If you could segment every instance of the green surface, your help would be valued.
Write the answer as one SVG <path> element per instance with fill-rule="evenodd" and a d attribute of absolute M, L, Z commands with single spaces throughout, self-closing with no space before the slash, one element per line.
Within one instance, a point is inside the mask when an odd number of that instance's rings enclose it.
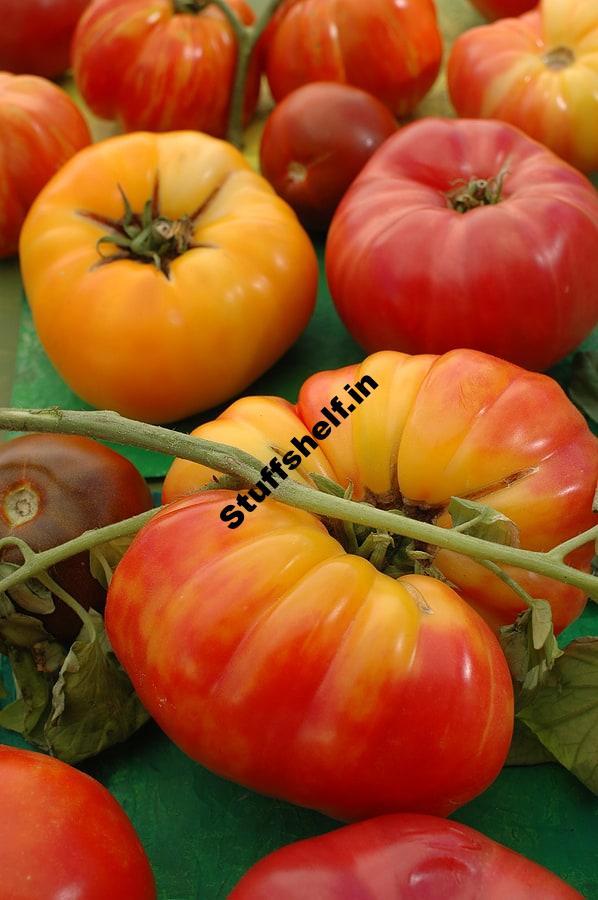
<path fill-rule="evenodd" d="M 105 783 L 129 814 L 147 850 L 157 878 L 160 900 L 222 900 L 247 868 L 266 853 L 290 841 L 329 830 L 339 824 L 316 813 L 263 797 L 217 778 L 187 758 L 151 723 L 125 744 L 80 767 Z M 570 882 L 588 898 L 598 900 L 598 800 L 562 769 L 552 764 L 528 768 L 505 769 L 485 793 L 453 816 L 546 866 Z M 280 394 L 294 401 L 299 384 L 313 371 L 355 362 L 364 356 L 337 319 L 321 276 L 317 313 L 303 336 L 280 363 L 248 390 L 252 393 Z M 24 302 L 12 403 L 16 406 L 82 406 L 56 375 L 35 338 L 27 306 Z M 442 27 L 448 44 L 454 35 L 480 20 L 464 0 L 443 0 L 440 5 Z M 11 374 L 15 321 L 13 296 L 13 316 L 0 317 L 0 391 Z M 418 114 L 448 114 L 442 77 L 420 108 Z M 567 633 L 565 640 L 581 634 L 598 634 L 598 606 L 592 605 Z M 132 451 L 131 455 L 147 476 L 162 475 L 169 461 L 160 456 Z M 18 290 L 15 265 L 7 264 L 0 274 L 0 299 Z M 569 362 L 565 361 L 551 373 L 563 384 L 568 380 Z M 24 746 L 13 734 L 0 730 L 1 742 Z M 585 344 L 598 349 L 598 330 Z M 94 134 L 102 137 L 101 126 L 95 125 Z"/>

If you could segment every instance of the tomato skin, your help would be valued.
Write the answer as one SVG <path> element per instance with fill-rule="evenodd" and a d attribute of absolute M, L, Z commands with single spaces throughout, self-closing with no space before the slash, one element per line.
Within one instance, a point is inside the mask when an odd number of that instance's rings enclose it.
<path fill-rule="evenodd" d="M 380 385 L 321 444 L 290 476 L 309 485 L 312 471 L 345 485 L 352 484 L 354 496 L 387 508 L 402 508 L 407 515 L 423 515 L 445 528 L 451 525 L 446 509 L 452 496 L 472 497 L 502 512 L 517 524 L 522 548 L 545 551 L 597 524 L 591 507 L 598 475 L 598 443 L 583 418 L 554 380 L 473 351 L 457 350 L 440 357 L 428 355 L 412 356 L 386 350 L 370 356 L 359 365 L 318 373 L 304 382 L 295 411 L 285 400 L 247 396 L 235 402 L 214 421 L 199 426 L 192 434 L 243 448 L 265 463 L 272 459 L 272 447 L 286 448 L 322 418 L 321 410 L 336 396 L 348 401 L 343 385 L 358 382 L 368 374 Z M 448 551 L 438 551 L 434 563 L 493 628 L 512 623 L 524 607 L 518 597 L 496 577 L 467 557 Z M 550 600 L 557 633 L 581 614 L 586 602 L 584 592 L 532 573 L 504 567 L 533 596 Z M 165 478 L 163 496 L 166 503 L 185 495 L 213 479 L 211 469 L 177 459 Z M 589 543 L 567 561 L 588 572 L 593 548 Z"/>
<path fill-rule="evenodd" d="M 331 295 L 348 330 L 368 351 L 392 349 L 413 353 L 442 353 L 461 346 L 478 349 L 533 369 L 544 370 L 576 347 L 598 321 L 598 194 L 589 181 L 553 154 L 511 126 L 497 121 L 429 119 L 414 122 L 385 142 L 354 181 L 333 218 L 326 247 L 326 272 Z M 446 196 L 471 179 L 492 179 L 506 168 L 500 202 L 461 213 L 451 209 Z"/>
<path fill-rule="evenodd" d="M 219 137 L 225 137 L 234 73 L 236 42 L 232 30 L 221 11 L 211 4 L 198 14 L 177 14 L 171 0 L 95 0 L 79 22 L 73 41 L 73 64 L 76 83 L 85 101 L 96 115 L 106 119 L 117 119 L 125 131 L 165 131 L 193 129 Z M 251 65 L 247 84 L 244 111 L 245 122 L 249 121 L 257 103 L 260 75 L 257 56 Z M 226 0 L 244 24 L 251 24 L 256 17 L 245 0 Z"/>
<path fill-rule="evenodd" d="M 86 122 L 77 107 L 65 92 L 47 80 L 35 76 L 23 75 L 15 76 L 7 72 L 0 73 L 0 258 L 11 256 L 17 251 L 20 230 L 32 202 L 43 187 L 66 161 L 92 141 Z"/>
<path fill-rule="evenodd" d="M 232 145 L 196 132 L 175 132 L 167 134 L 140 133 L 116 137 L 92 146 L 69 162 L 37 199 L 22 230 L 20 253 L 22 274 L 39 338 L 54 365 L 73 390 L 96 407 L 113 409 L 132 418 L 161 422 L 177 420 L 227 400 L 262 374 L 288 349 L 308 322 L 315 303 L 318 273 L 315 250 L 293 213 Z M 168 277 L 151 262 L 126 259 L 102 265 L 96 241 L 110 232 L 104 225 L 80 211 L 114 219 L 123 216 L 122 186 L 134 210 L 139 213 L 154 191 L 158 179 L 161 212 L 175 222 L 194 216 L 193 241 L 197 245 L 171 261 Z"/>
<path fill-rule="evenodd" d="M 154 877 L 144 850 L 130 821 L 115 799 L 98 781 L 58 760 L 41 754 L 0 745 L 0 807 L 4 813 L 0 818 L 0 900 L 57 900 L 64 897 L 76 897 L 82 900 L 156 900 Z"/>
<path fill-rule="evenodd" d="M 482 15 L 491 20 L 508 17 L 517 17 L 531 10 L 538 5 L 538 0 L 469 0 L 472 4 Z"/>
<path fill-rule="evenodd" d="M 152 507 L 152 497 L 145 480 L 132 464 L 119 454 L 105 446 L 85 437 L 44 434 L 31 434 L 0 444 L 0 539 L 11 536 L 24 540 L 36 552 L 48 549 L 76 537 L 87 530 L 104 526 L 138 514 Z M 59 563 L 50 570 L 50 575 L 86 608 L 90 606 L 102 612 L 105 602 L 105 590 L 91 574 L 88 553 L 81 553 Z M 50 633 L 64 642 L 73 640 L 81 628 L 81 619 L 55 597 L 55 612 L 48 614 L 36 614 Z M 0 553 L 1 561 L 18 562 L 20 553 L 5 548 Z M 24 514 L 21 521 L 15 509 L 15 498 L 19 499 Z"/>
<path fill-rule="evenodd" d="M 70 66 L 70 44 L 77 21 L 90 0 L 2 0 L 2 28 L 0 32 L 0 69 L 17 74 L 37 75 L 52 78 L 58 76 Z"/>
<path fill-rule="evenodd" d="M 231 900 L 301 900 L 310 895 L 319 900 L 374 898 L 382 900 L 435 900 L 440 897 L 456 900 L 533 900 L 540 896 L 546 900 L 572 900 L 583 897 L 553 873 L 465 825 L 429 816 L 413 814 L 395 814 L 372 819 L 282 847 L 254 865 L 229 895 Z"/>
<path fill-rule="evenodd" d="M 306 226 L 317 229 L 326 229 L 340 200 L 350 184 L 379 145 L 397 130 L 397 122 L 387 108 L 373 96 L 349 85 L 314 81 L 299 88 L 277 105 L 266 121 L 260 144 L 260 164 L 262 173 L 285 201 L 289 203 Z"/>
<path fill-rule="evenodd" d="M 302 85 L 312 81 L 333 81 L 352 84 L 379 98 L 398 117 L 407 116 L 432 86 L 439 72 L 442 53 L 442 39 L 437 25 L 435 8 L 432 0 L 405 0 L 399 4 L 389 0 L 373 0 L 366 4 L 353 0 L 340 4 L 333 0 L 287 0 L 276 12 L 263 37 L 265 69 L 269 85 L 275 100 L 279 101 Z"/>
<path fill-rule="evenodd" d="M 545 0 L 537 9 L 517 19 L 508 19 L 470 30 L 459 37 L 453 45 L 447 66 L 447 80 L 450 98 L 459 116 L 499 119 L 512 124 L 544 144 L 569 163 L 588 173 L 598 168 L 598 72 L 595 61 L 598 50 L 598 9 L 594 0 Z M 565 60 L 562 50 L 571 55 Z"/>
<path fill-rule="evenodd" d="M 175 743 L 205 767 L 253 789 L 345 819 L 357 819 L 388 811 L 410 809 L 447 814 L 483 790 L 497 775 L 507 754 L 512 728 L 512 686 L 503 653 L 486 624 L 441 581 L 413 575 L 399 582 L 378 573 L 368 561 L 346 554 L 315 517 L 267 499 L 238 530 L 228 530 L 220 519 L 220 510 L 235 497 L 230 491 L 209 491 L 171 504 L 139 533 L 116 570 L 109 589 L 105 620 L 110 642 L 146 708 Z"/>

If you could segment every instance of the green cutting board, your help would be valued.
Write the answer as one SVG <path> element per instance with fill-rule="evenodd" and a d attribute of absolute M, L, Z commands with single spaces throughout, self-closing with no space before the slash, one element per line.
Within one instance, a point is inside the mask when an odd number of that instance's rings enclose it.
<path fill-rule="evenodd" d="M 182 754 L 152 723 L 127 742 L 80 766 L 108 787 L 130 816 L 146 848 L 157 879 L 160 900 L 224 900 L 234 884 L 252 863 L 272 850 L 294 840 L 324 832 L 340 824 L 316 813 L 263 797 L 214 776 Z M 549 763 L 535 768 L 506 768 L 485 793 L 452 816 L 552 869 L 591 900 L 598 900 L 598 800 L 563 769 Z M 294 400 L 300 383 L 314 371 L 359 361 L 364 355 L 337 320 L 321 268 L 317 311 L 305 333 L 281 361 L 247 392 L 275 394 Z M 12 403 L 19 407 L 60 405 L 69 409 L 83 406 L 58 377 L 40 348 L 24 301 Z M 439 0 L 440 16 L 447 47 L 457 33 L 481 21 L 464 0 Z M 418 115 L 449 115 L 443 77 L 418 110 Z M 169 462 L 161 456 L 132 450 L 130 455 L 148 478 L 163 475 Z M 598 607 L 592 604 L 583 616 L 563 637 L 563 642 L 581 634 L 598 634 Z M 570 360 L 564 361 L 551 372 L 563 385 L 569 380 Z M 0 742 L 26 746 L 11 733 L 0 730 Z M 106 136 L 108 129 L 93 121 L 95 137 Z M 598 349 L 598 330 L 584 345 Z M 179 428 L 187 430 L 200 419 L 180 423 Z M 0 296 L 7 287 L 0 272 Z M 249 143 L 255 154 L 257 130 Z"/>

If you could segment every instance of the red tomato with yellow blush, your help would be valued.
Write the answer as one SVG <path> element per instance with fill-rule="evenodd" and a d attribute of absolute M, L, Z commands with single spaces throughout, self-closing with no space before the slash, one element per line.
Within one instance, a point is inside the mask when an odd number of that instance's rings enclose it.
<path fill-rule="evenodd" d="M 325 229 L 346 190 L 370 157 L 385 139 L 397 130 L 397 122 L 386 106 L 372 95 L 350 85 L 327 82 L 313 82 L 298 88 L 280 102 L 267 119 L 261 139 L 260 152 L 261 171 L 282 198 L 288 202 L 308 228 Z"/>
<path fill-rule="evenodd" d="M 204 6 L 201 0 L 94 0 L 79 23 L 73 41 L 73 62 L 75 79 L 79 90 L 90 109 L 101 118 L 117 120 L 126 131 L 168 131 L 193 129 L 218 137 L 225 137 L 236 59 L 236 39 L 224 13 L 214 5 Z M 251 118 L 257 102 L 260 80 L 259 59 L 255 56 L 250 66 L 245 95 L 244 118 L 246 122 Z M 229 6 L 246 26 L 252 23 L 256 16 L 245 0 L 227 0 Z"/>

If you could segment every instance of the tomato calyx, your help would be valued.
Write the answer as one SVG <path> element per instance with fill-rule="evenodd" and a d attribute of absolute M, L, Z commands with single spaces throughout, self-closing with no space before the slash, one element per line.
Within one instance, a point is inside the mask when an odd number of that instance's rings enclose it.
<path fill-rule="evenodd" d="M 483 206 L 496 205 L 501 201 L 503 184 L 508 171 L 503 168 L 497 175 L 487 179 L 473 178 L 466 182 L 461 181 L 455 189 L 446 195 L 448 206 L 459 213 L 465 213 L 472 209 Z"/>
<path fill-rule="evenodd" d="M 571 66 L 575 61 L 575 54 L 569 47 L 562 45 L 547 52 L 543 57 L 543 61 L 547 68 L 557 71 Z"/>
<path fill-rule="evenodd" d="M 215 249 L 215 245 L 207 242 L 194 242 L 193 237 L 197 220 L 218 193 L 220 186 L 189 216 L 185 215 L 175 221 L 160 213 L 159 192 L 159 182 L 156 178 L 152 197 L 145 202 L 142 213 L 134 212 L 122 187 L 117 185 L 123 201 L 124 212 L 119 220 L 97 214 L 91 211 L 79 211 L 80 215 L 88 218 L 107 229 L 109 233 L 99 238 L 96 247 L 100 259 L 95 263 L 94 268 L 122 260 L 131 260 L 146 264 L 151 263 L 168 278 L 170 274 L 170 262 L 192 249 L 205 248 Z M 100 248 L 105 244 L 114 245 L 117 249 L 115 253 L 104 254 Z"/>
<path fill-rule="evenodd" d="M 9 526 L 16 527 L 31 521 L 36 518 L 39 510 L 41 497 L 30 482 L 24 482 L 17 485 L 6 493 L 2 498 L 0 512 Z"/>

